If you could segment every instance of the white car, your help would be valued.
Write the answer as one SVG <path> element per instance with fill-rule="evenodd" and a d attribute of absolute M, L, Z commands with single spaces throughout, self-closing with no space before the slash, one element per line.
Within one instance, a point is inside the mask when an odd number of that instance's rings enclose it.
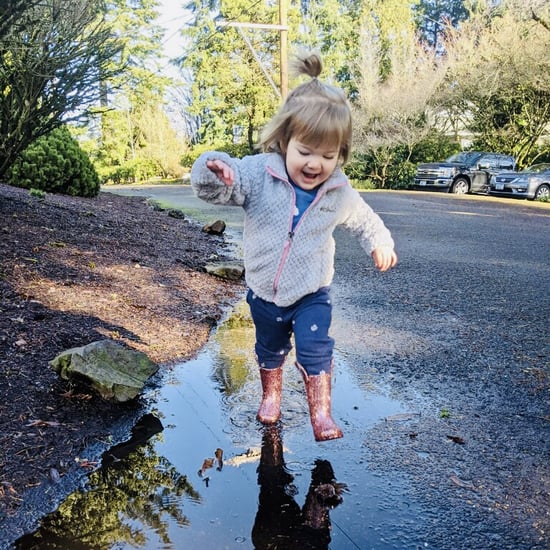
<path fill-rule="evenodd" d="M 518 172 L 502 172 L 492 176 L 490 183 L 489 195 L 502 196 L 540 200 L 541 199 L 550 200 L 550 163 L 539 163 Z"/>

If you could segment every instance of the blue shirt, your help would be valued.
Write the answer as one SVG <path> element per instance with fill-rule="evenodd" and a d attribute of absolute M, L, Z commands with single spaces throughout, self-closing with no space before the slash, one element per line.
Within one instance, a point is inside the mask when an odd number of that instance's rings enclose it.
<path fill-rule="evenodd" d="M 317 193 L 317 189 L 305 190 L 299 187 L 289 178 L 289 180 L 292 185 L 295 192 L 296 198 L 295 207 L 295 211 L 293 219 L 292 229 L 294 229 L 303 214 L 311 204 L 315 198 Z"/>

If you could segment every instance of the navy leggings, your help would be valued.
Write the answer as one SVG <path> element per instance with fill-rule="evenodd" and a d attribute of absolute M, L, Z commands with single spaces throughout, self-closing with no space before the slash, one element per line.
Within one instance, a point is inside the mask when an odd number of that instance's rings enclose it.
<path fill-rule="evenodd" d="M 258 361 L 261 368 L 272 369 L 281 366 L 292 348 L 291 337 L 294 333 L 297 360 L 309 375 L 317 375 L 322 371 L 329 372 L 332 364 L 334 341 L 329 335 L 332 315 L 332 308 L 329 287 L 324 287 L 316 292 L 305 296 L 291 306 L 281 307 L 260 298 L 254 294 L 252 290 L 248 290 L 247 297 L 256 331 L 256 339 L 255 350 Z"/>

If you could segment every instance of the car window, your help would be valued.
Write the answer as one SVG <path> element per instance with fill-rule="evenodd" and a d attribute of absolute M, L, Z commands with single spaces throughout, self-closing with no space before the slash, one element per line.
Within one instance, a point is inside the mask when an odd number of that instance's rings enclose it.
<path fill-rule="evenodd" d="M 533 165 L 524 169 L 523 171 L 527 172 L 531 172 L 540 173 L 550 171 L 550 164 L 546 163 L 543 163 L 539 164 Z"/>
<path fill-rule="evenodd" d="M 481 155 L 479 152 L 468 152 L 470 151 L 464 152 L 464 151 L 455 154 L 445 160 L 448 162 L 459 163 L 465 164 L 469 166 L 473 165 Z"/>
<path fill-rule="evenodd" d="M 499 156 L 498 158 L 497 156 L 495 167 L 500 169 L 504 169 L 513 170 L 514 168 L 515 163 L 513 159 L 511 157 Z"/>
<path fill-rule="evenodd" d="M 481 167 L 490 169 L 498 167 L 498 160 L 496 155 L 484 155 L 479 159 L 478 164 L 478 166 Z"/>

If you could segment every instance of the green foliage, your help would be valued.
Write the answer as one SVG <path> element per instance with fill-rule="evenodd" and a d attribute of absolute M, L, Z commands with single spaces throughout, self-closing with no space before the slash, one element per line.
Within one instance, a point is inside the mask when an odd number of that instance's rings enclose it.
<path fill-rule="evenodd" d="M 299 18 L 299 25 L 295 26 L 291 32 L 290 40 L 298 48 L 320 50 L 323 57 L 324 69 L 323 78 L 329 81 L 333 81 L 343 88 L 351 99 L 356 98 L 358 91 L 357 87 L 358 83 L 357 65 L 354 61 L 359 58 L 360 48 L 360 27 L 357 23 L 360 17 L 361 6 L 362 2 L 355 0 L 309 0 L 302 4 L 303 12 Z"/>
<path fill-rule="evenodd" d="M 204 143 L 232 142 L 234 130 L 242 132 L 243 140 L 251 148 L 257 140 L 259 130 L 276 110 L 280 100 L 261 67 L 263 67 L 277 88 L 279 65 L 278 58 L 278 34 L 274 32 L 254 32 L 227 27 L 216 27 L 216 21 L 222 18 L 228 21 L 251 21 L 275 24 L 278 20 L 278 7 L 270 2 L 251 3 L 246 0 L 232 0 L 218 4 L 219 11 L 215 17 L 210 1 L 194 0 L 187 5 L 194 14 L 195 24 L 185 28 L 185 38 L 189 46 L 182 60 L 183 68 L 192 72 L 193 78 L 187 110 L 188 115 L 200 121 L 196 134 L 197 141 Z M 262 65 L 258 61 L 251 48 L 257 53 Z"/>
<path fill-rule="evenodd" d="M 63 0 L 43 2 L 30 0 L 26 2 L 13 2 L 9 7 L 15 23 L 5 25 L 5 20 L 0 23 L 0 129 L 0 177 L 4 176 L 19 154 L 40 136 L 46 135 L 65 121 L 85 118 L 91 108 L 96 106 L 101 93 L 99 84 L 100 78 L 108 78 L 122 67 L 112 67 L 111 60 L 118 57 L 119 45 L 117 39 L 111 35 L 109 25 L 102 17 L 103 2 Z"/>
<path fill-rule="evenodd" d="M 442 48 L 445 38 L 445 33 L 448 26 L 458 27 L 461 22 L 468 18 L 468 10 L 465 4 L 464 0 L 421 0 L 415 8 L 417 15 L 417 21 L 418 29 L 425 41 L 434 49 Z"/>
<path fill-rule="evenodd" d="M 161 106 L 151 103 L 140 105 L 137 110 L 115 110 L 102 114 L 102 135 L 101 144 L 86 144 L 102 183 L 133 183 L 157 178 L 182 178 L 182 169 L 180 162 L 180 156 L 184 146 L 183 141 L 178 138 Z"/>
<path fill-rule="evenodd" d="M 461 149 L 459 144 L 448 137 L 438 132 L 432 132 L 425 138 L 412 145 L 412 149 L 404 144 L 366 149 L 362 152 L 355 152 L 344 169 L 354 187 L 362 189 L 406 189 L 412 187 L 417 163 L 422 162 L 427 162 L 443 160 Z"/>
<path fill-rule="evenodd" d="M 416 166 L 410 162 L 407 148 L 402 145 L 392 147 L 380 147 L 371 149 L 361 153 L 354 153 L 350 161 L 345 167 L 345 171 L 354 186 L 363 189 L 401 189 L 408 188 L 412 183 Z"/>
<path fill-rule="evenodd" d="M 29 192 L 29 195 L 33 197 L 35 197 L 41 199 L 45 198 L 46 194 L 45 192 L 39 189 L 31 188 Z"/>
<path fill-rule="evenodd" d="M 136 158 L 125 162 L 119 166 L 110 166 L 98 168 L 98 173 L 103 184 L 123 184 L 138 183 L 151 180 L 163 172 L 158 163 L 153 159 Z"/>
<path fill-rule="evenodd" d="M 10 168 L 7 174 L 7 182 L 14 186 L 30 189 L 37 189 L 48 192 L 90 197 L 96 196 L 100 189 L 99 178 L 88 157 L 82 150 L 77 142 L 71 135 L 66 127 L 61 127 L 40 138 L 24 150 Z"/>
<path fill-rule="evenodd" d="M 413 149 L 410 159 L 412 163 L 429 162 L 435 162 L 443 160 L 458 152 L 462 149 L 460 144 L 450 137 L 443 134 L 437 131 L 432 131 L 426 138 L 416 144 Z"/>
<path fill-rule="evenodd" d="M 231 156 L 239 158 L 256 153 L 246 144 L 223 143 L 217 144 L 207 143 L 209 144 L 200 144 L 195 146 L 184 155 L 181 159 L 181 164 L 185 169 L 190 169 L 198 157 L 204 152 L 213 150 L 225 152 Z"/>
<path fill-rule="evenodd" d="M 102 80 L 103 93 L 98 121 L 98 126 L 90 137 L 94 142 L 92 159 L 103 183 L 135 183 L 153 178 L 182 177 L 182 170 L 179 160 L 185 145 L 184 140 L 178 137 L 167 115 L 165 107 L 166 91 L 176 83 L 173 78 L 167 76 L 163 54 L 163 30 L 158 23 L 158 0 L 109 0 L 107 7 L 113 34 L 119 37 L 124 46 L 121 55 L 110 60 L 113 68 L 124 66 L 123 74 Z"/>
<path fill-rule="evenodd" d="M 526 160 L 525 167 L 537 163 L 550 163 L 550 140 L 547 141 L 542 142 L 535 145 L 530 152 L 529 156 Z"/>

